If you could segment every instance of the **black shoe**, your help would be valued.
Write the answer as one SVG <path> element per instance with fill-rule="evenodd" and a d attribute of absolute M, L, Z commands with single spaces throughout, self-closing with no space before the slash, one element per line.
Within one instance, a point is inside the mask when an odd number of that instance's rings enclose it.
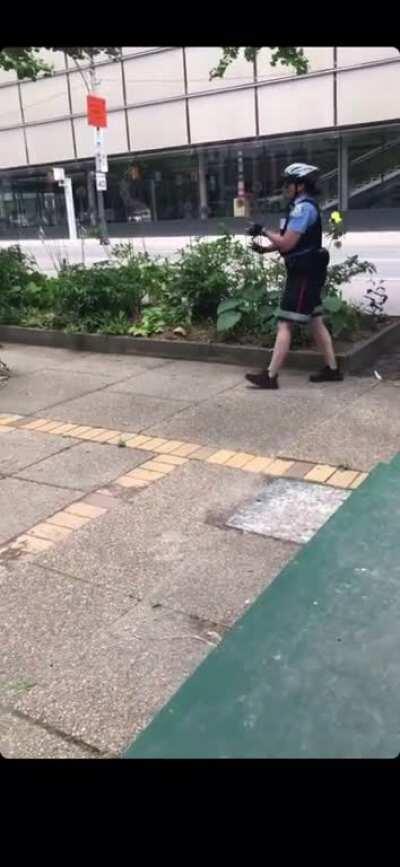
<path fill-rule="evenodd" d="M 246 379 L 253 385 L 259 388 L 266 389 L 279 389 L 278 379 L 277 375 L 271 378 L 268 371 L 263 371 L 258 374 L 246 374 Z"/>
<path fill-rule="evenodd" d="M 321 371 L 317 373 L 310 376 L 310 382 L 314 383 L 331 382 L 338 382 L 343 381 L 343 374 L 339 368 L 332 370 L 329 366 L 325 366 Z"/>

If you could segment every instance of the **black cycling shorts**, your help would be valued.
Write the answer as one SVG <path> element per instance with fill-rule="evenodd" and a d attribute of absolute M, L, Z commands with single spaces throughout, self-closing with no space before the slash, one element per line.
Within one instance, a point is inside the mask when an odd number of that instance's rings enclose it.
<path fill-rule="evenodd" d="M 327 251 L 323 251 L 324 255 L 319 252 L 310 257 L 301 257 L 301 261 L 286 262 L 287 278 L 278 313 L 278 320 L 287 321 L 299 324 L 306 324 L 314 317 L 322 315 L 323 311 L 321 294 L 326 279 L 327 267 L 329 260 L 329 255 Z"/>

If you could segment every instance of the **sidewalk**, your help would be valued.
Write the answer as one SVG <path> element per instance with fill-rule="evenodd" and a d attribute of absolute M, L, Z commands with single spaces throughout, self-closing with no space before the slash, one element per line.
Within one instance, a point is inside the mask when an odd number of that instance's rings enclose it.
<path fill-rule="evenodd" d="M 380 383 L 373 377 L 347 378 L 343 384 L 311 386 L 303 373 L 284 372 L 281 392 L 266 393 L 249 390 L 238 367 L 133 357 L 74 353 L 62 350 L 7 345 L 0 352 L 14 374 L 0 392 L 0 580 L 2 597 L 0 699 L 0 752 L 9 757 L 100 757 L 120 755 L 275 577 L 378 462 L 388 460 L 399 450 L 400 392 L 395 382 Z M 260 504 L 272 496 L 285 519 L 273 527 L 269 521 L 278 508 L 263 513 L 256 527 L 251 521 Z"/>

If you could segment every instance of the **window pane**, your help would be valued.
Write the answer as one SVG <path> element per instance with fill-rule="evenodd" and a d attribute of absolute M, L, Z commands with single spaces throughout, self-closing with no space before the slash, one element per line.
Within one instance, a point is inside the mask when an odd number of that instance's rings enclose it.
<path fill-rule="evenodd" d="M 400 125 L 344 134 L 343 140 L 348 150 L 348 169 L 349 209 L 364 209 L 373 207 L 384 208 L 398 207 L 400 202 Z"/>
<path fill-rule="evenodd" d="M 63 190 L 59 188 L 50 175 L 50 168 L 45 167 L 39 175 L 37 170 L 27 169 L 3 174 L 0 186 L 0 229 L 9 234 L 10 230 L 17 232 L 19 228 L 60 227 L 66 227 L 65 203 Z"/>
<path fill-rule="evenodd" d="M 106 202 L 114 213 L 113 220 L 126 222 L 146 222 L 173 219 L 198 218 L 198 167 L 196 155 L 189 152 L 179 154 L 138 156 L 122 160 L 112 161 L 110 165 L 108 190 L 106 194 Z"/>

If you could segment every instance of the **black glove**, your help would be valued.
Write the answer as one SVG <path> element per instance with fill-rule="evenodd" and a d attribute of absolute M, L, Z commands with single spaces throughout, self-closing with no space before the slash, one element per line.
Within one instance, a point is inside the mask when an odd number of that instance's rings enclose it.
<path fill-rule="evenodd" d="M 265 248 L 260 244 L 256 242 L 253 241 L 251 245 L 251 250 L 258 253 L 262 254 L 265 252 Z"/>
<path fill-rule="evenodd" d="M 255 237 L 263 234 L 263 226 L 260 224 L 253 223 L 249 228 L 248 227 L 247 234 L 253 237 Z"/>

